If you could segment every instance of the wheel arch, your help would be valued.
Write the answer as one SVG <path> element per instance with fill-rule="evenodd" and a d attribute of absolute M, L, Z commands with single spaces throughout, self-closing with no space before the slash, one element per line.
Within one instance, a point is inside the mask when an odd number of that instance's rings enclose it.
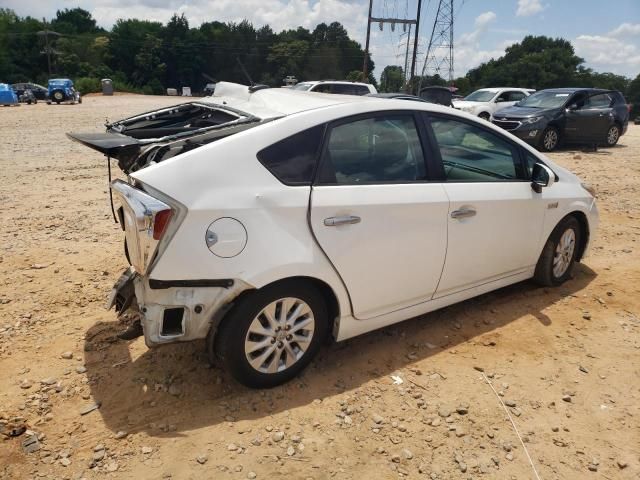
<path fill-rule="evenodd" d="M 208 335 L 207 336 L 207 347 L 209 351 L 210 360 L 214 358 L 215 337 L 221 324 L 225 321 L 231 311 L 238 305 L 257 291 L 287 282 L 304 282 L 312 286 L 317 289 L 324 299 L 327 310 L 328 322 L 327 328 L 333 338 L 337 338 L 337 330 L 339 326 L 340 311 L 340 306 L 337 295 L 331 286 L 326 282 L 316 277 L 304 276 L 293 276 L 279 279 L 267 284 L 263 285 L 259 288 L 251 288 L 243 291 L 239 294 L 230 302 L 217 311 L 212 318 Z"/>
<path fill-rule="evenodd" d="M 579 224 L 581 229 L 580 242 L 578 246 L 578 250 L 576 258 L 577 262 L 581 260 L 583 256 L 589 241 L 590 232 L 589 225 L 586 215 L 582 211 L 576 210 L 563 217 L 562 221 L 569 216 L 573 216 L 577 220 Z"/>

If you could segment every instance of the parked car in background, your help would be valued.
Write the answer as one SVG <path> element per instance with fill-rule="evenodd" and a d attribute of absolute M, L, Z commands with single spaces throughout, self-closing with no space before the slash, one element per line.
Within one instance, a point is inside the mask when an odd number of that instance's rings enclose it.
<path fill-rule="evenodd" d="M 5 106 L 19 105 L 17 96 L 13 89 L 8 84 L 0 83 L 0 105 Z"/>
<path fill-rule="evenodd" d="M 12 85 L 13 90 L 15 91 L 18 97 L 20 97 L 24 94 L 26 90 L 30 90 L 35 98 L 37 100 L 46 101 L 48 94 L 48 89 L 41 85 L 33 83 L 27 82 L 21 83 L 16 83 Z"/>
<path fill-rule="evenodd" d="M 63 102 L 76 103 L 82 103 L 81 95 L 75 88 L 71 79 L 51 79 L 48 83 L 48 94 L 47 103 L 50 104 L 53 102 L 59 104 Z"/>
<path fill-rule="evenodd" d="M 340 94 L 351 95 L 366 95 L 372 93 L 377 93 L 376 88 L 370 84 L 346 81 L 325 80 L 321 81 L 309 81 L 297 83 L 290 89 L 320 93 Z"/>
<path fill-rule="evenodd" d="M 563 284 L 571 275 L 573 264 L 582 258 L 599 221 L 594 197 L 577 177 L 520 140 L 489 123 L 450 108 L 424 102 L 339 95 L 305 95 L 287 88 L 253 90 L 241 85 L 219 82 L 214 96 L 109 124 L 107 133 L 69 134 L 72 138 L 119 160 L 128 175 L 127 181 L 116 180 L 110 185 L 119 205 L 117 215 L 124 232 L 126 251 L 132 265 L 114 286 L 109 305 L 121 310 L 131 304 L 139 311 L 145 342 L 150 346 L 206 338 L 210 356 L 224 364 L 238 381 L 253 387 L 271 387 L 291 379 L 309 363 L 328 335 L 339 341 L 425 313 L 528 278 L 550 286 Z"/>
<path fill-rule="evenodd" d="M 617 91 L 589 88 L 560 88 L 543 90 L 529 96 L 513 106 L 497 111 L 492 118 L 494 124 L 501 127 L 527 142 L 545 151 L 552 151 L 562 142 L 568 143 L 601 144 L 612 147 L 627 130 L 629 118 L 629 108 L 622 94 Z"/>
<path fill-rule="evenodd" d="M 421 89 L 420 93 L 420 97 L 424 99 L 425 101 L 442 105 L 450 107 L 453 107 L 452 99 L 453 95 L 451 89 L 441 86 L 429 86 Z"/>
<path fill-rule="evenodd" d="M 30 105 L 33 104 L 37 104 L 37 99 L 33 93 L 30 89 L 25 89 L 22 94 L 18 96 L 18 99 L 20 103 L 25 103 Z"/>
<path fill-rule="evenodd" d="M 490 120 L 491 115 L 496 111 L 505 107 L 510 106 L 523 99 L 535 91 L 534 89 L 512 88 L 484 88 L 475 91 L 462 100 L 453 102 L 454 108 L 476 115 L 486 120 Z"/>

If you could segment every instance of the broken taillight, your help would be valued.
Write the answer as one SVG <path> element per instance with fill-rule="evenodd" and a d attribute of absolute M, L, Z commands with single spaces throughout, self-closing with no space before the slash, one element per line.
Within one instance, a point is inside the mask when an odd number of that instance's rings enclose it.
<path fill-rule="evenodd" d="M 154 217 L 153 230 L 153 240 L 160 240 L 164 234 L 166 230 L 171 218 L 173 213 L 171 209 L 166 209 L 157 212 Z"/>

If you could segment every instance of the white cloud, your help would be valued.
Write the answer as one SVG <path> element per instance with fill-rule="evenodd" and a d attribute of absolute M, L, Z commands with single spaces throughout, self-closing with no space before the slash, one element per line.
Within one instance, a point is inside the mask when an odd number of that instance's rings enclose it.
<path fill-rule="evenodd" d="M 622 41 L 618 38 L 615 38 L 609 35 L 580 35 L 573 42 L 577 54 L 585 59 L 586 63 L 597 71 L 610 71 L 618 74 L 635 76 L 640 69 L 640 48 L 635 44 Z"/>
<path fill-rule="evenodd" d="M 192 27 L 205 22 L 215 21 L 228 22 L 239 22 L 245 19 L 250 21 L 257 27 L 268 24 L 276 31 L 301 26 L 312 29 L 319 23 L 337 21 L 343 24 L 351 36 L 363 42 L 367 11 L 366 3 L 341 0 L 169 0 L 138 0 L 134 2 L 127 0 L 61 0 L 44 4 L 41 0 L 4 0 L 3 7 L 14 9 L 20 15 L 30 15 L 40 18 L 44 16 L 48 18 L 54 17 L 57 9 L 80 7 L 90 11 L 101 27 L 109 28 L 120 18 L 136 18 L 164 22 L 168 21 L 174 13 L 184 13 Z"/>
<path fill-rule="evenodd" d="M 456 41 L 455 48 L 455 76 L 457 77 L 464 74 L 470 69 L 475 67 L 493 58 L 496 58 L 504 54 L 504 48 L 508 45 L 498 45 L 493 49 L 482 49 L 480 45 L 480 40 L 487 31 L 489 27 L 496 19 L 497 15 L 490 10 L 479 15 L 474 22 L 475 27 L 473 31 L 462 34 Z"/>
<path fill-rule="evenodd" d="M 477 42 L 479 38 L 487 31 L 489 26 L 497 17 L 495 13 L 491 11 L 488 11 L 481 14 L 476 18 L 474 22 L 475 28 L 472 32 L 465 33 L 461 35 L 458 41 L 458 45 L 467 45 L 472 44 Z"/>
<path fill-rule="evenodd" d="M 608 35 L 613 36 L 627 36 L 640 35 L 640 24 L 633 24 L 624 22 L 626 23 L 623 23 L 615 29 L 611 31 Z"/>
<path fill-rule="evenodd" d="M 540 0 L 518 0 L 518 6 L 516 16 L 522 16 L 524 17 L 534 15 L 540 12 L 546 8 L 546 7 L 541 4 Z"/>

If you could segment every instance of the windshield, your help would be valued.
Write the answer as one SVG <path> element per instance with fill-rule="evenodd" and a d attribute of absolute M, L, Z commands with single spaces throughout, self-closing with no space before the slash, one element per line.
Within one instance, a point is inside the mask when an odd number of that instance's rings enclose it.
<path fill-rule="evenodd" d="M 305 91 L 310 89 L 311 88 L 313 84 L 309 83 L 299 83 L 292 87 L 291 86 L 292 89 L 297 90 L 301 90 Z"/>
<path fill-rule="evenodd" d="M 557 108 L 563 105 L 568 100 L 570 93 L 546 91 L 540 91 L 542 92 L 537 92 L 525 98 L 515 105 L 521 107 L 525 107 L 547 109 Z"/>
<path fill-rule="evenodd" d="M 489 91 L 483 90 L 478 90 L 465 97 L 464 100 L 467 101 L 482 102 L 486 102 L 491 101 L 496 94 L 496 92 Z"/>

